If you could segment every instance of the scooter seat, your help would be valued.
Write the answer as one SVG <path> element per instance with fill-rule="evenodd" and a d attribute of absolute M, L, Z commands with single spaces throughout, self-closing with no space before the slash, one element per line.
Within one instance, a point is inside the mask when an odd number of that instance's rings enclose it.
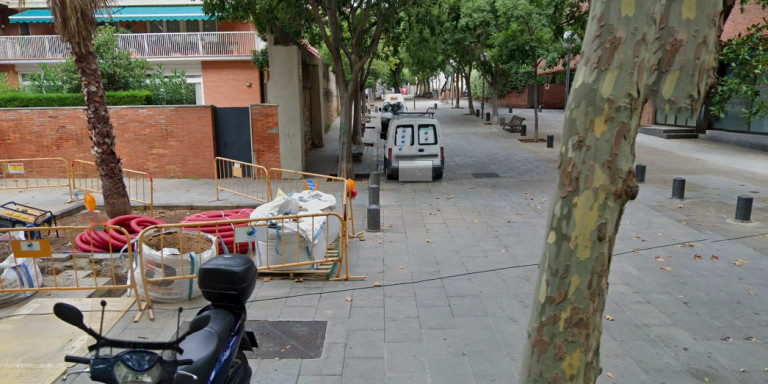
<path fill-rule="evenodd" d="M 231 312 L 221 309 L 213 308 L 198 316 L 209 316 L 210 320 L 207 326 L 199 331 L 188 336 L 180 345 L 184 352 L 177 359 L 193 359 L 194 363 L 190 365 L 179 367 L 179 370 L 194 374 L 198 377 L 197 382 L 187 375 L 177 375 L 173 383 L 207 383 L 211 373 L 218 359 L 221 350 L 225 344 L 235 323 L 235 319 Z"/>

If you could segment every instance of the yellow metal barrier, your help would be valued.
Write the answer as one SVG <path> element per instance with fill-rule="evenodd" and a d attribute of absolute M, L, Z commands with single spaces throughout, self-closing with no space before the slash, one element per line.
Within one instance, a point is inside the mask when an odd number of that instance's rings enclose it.
<path fill-rule="evenodd" d="M 132 292 L 136 300 L 138 312 L 133 321 L 138 321 L 149 304 L 142 302 L 130 263 L 132 252 L 129 233 L 119 226 L 105 226 L 105 232 L 96 232 L 106 238 L 119 238 L 128 244 L 125 250 L 125 257 L 121 257 L 121 249 L 113 248 L 111 241 L 106 241 L 107 253 L 81 252 L 77 247 L 77 241 L 84 242 L 92 249 L 101 247 L 92 240 L 100 236 L 85 236 L 89 240 L 76 240 L 78 234 L 91 228 L 84 226 L 60 226 L 62 227 L 5 228 L 0 229 L 0 256 L 4 257 L 13 254 L 13 260 L 9 257 L 3 262 L 2 277 L 0 281 L 0 298 L 11 300 L 16 299 L 10 295 L 32 292 L 57 292 L 96 290 L 128 290 Z M 16 236 L 20 233 L 24 234 L 22 241 Z M 57 236 L 48 236 L 54 232 Z"/>
<path fill-rule="evenodd" d="M 240 196 L 263 202 L 267 202 L 271 200 L 270 195 L 269 180 L 266 168 L 258 165 L 220 157 L 215 157 L 215 167 L 216 197 L 219 201 L 219 191 L 225 191 Z"/>
<path fill-rule="evenodd" d="M 138 261 L 142 267 L 139 280 L 147 302 L 180 300 L 197 297 L 196 282 L 176 284 L 178 280 L 191 280 L 197 278 L 198 267 L 224 251 L 248 255 L 256 264 L 260 273 L 284 273 L 290 275 L 324 275 L 333 280 L 360 279 L 364 276 L 350 276 L 348 268 L 346 227 L 341 216 L 334 213 L 320 213 L 316 214 L 224 221 L 184 223 L 150 226 L 139 234 L 137 245 Z M 330 278 L 335 270 L 336 278 Z M 341 268 L 345 271 L 342 277 Z"/>
<path fill-rule="evenodd" d="M 126 169 L 122 169 L 123 175 L 130 201 L 143 204 L 149 207 L 150 215 L 153 215 L 153 179 L 148 173 Z M 71 184 L 73 188 L 95 193 L 102 194 L 102 188 L 101 181 L 98 170 L 95 163 L 81 160 L 74 160 L 72 163 Z"/>
<path fill-rule="evenodd" d="M 70 180 L 70 170 L 68 162 L 62 158 L 33 158 L 31 159 L 4 159 L 0 160 L 0 190 L 21 189 L 50 188 L 69 188 L 70 200 L 72 199 L 72 186 Z"/>

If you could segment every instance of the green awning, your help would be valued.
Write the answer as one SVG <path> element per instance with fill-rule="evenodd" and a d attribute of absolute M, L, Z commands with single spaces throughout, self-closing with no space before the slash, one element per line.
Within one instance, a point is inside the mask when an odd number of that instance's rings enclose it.
<path fill-rule="evenodd" d="M 206 20 L 213 19 L 204 13 L 201 6 L 177 6 L 173 7 L 114 7 L 109 9 L 112 18 L 104 12 L 100 12 L 96 17 L 100 21 L 146 21 L 169 20 Z M 11 23 L 53 23 L 52 15 L 48 9 L 31 9 L 9 17 Z"/>

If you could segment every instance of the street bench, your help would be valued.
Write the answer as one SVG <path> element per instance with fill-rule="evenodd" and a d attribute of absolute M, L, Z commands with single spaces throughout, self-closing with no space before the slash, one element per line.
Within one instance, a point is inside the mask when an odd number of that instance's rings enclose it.
<path fill-rule="evenodd" d="M 502 127 L 504 129 L 508 129 L 510 132 L 515 133 L 519 133 L 523 125 L 523 121 L 526 119 L 516 115 L 513 115 L 509 122 L 505 122 Z"/>

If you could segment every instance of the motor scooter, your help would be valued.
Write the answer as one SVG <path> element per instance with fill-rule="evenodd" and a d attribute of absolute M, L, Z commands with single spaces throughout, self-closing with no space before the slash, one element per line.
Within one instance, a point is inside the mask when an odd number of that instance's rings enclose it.
<path fill-rule="evenodd" d="M 213 384 L 246 384 L 250 382 L 252 372 L 244 353 L 258 346 L 253 333 L 244 329 L 247 316 L 245 304 L 253 291 L 257 278 L 257 269 L 252 260 L 245 255 L 219 255 L 199 267 L 198 283 L 203 296 L 211 303 L 201 309 L 190 323 L 189 330 L 179 337 L 177 323 L 177 339 L 166 342 L 150 342 L 112 339 L 102 336 L 101 328 L 98 333 L 84 324 L 82 312 L 74 306 L 64 303 L 55 303 L 54 314 L 60 319 L 82 330 L 97 341 L 87 349 L 96 354 L 92 357 L 66 355 L 64 361 L 89 365 L 88 369 L 73 371 L 66 374 L 64 380 L 72 374 L 87 373 L 93 381 L 112 384 L 154 383 L 169 384 L 173 383 L 190 384 L 206 383 Z M 102 348 L 110 348 L 110 354 L 101 354 Z M 102 300 L 102 325 L 106 302 Z M 111 354 L 114 348 L 125 350 L 116 354 Z"/>

